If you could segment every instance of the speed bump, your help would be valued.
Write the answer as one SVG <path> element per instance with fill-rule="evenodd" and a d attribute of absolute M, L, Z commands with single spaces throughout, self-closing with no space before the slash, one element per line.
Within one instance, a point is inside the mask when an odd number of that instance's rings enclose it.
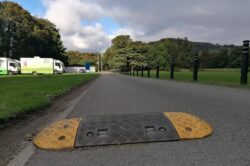
<path fill-rule="evenodd" d="M 175 141 L 180 139 L 174 127 L 170 121 L 161 113 L 139 113 L 137 114 L 111 115 L 107 116 L 89 116 L 86 122 L 81 124 L 80 125 L 77 136 L 75 146 L 78 147 L 94 146 L 105 145 L 118 145 L 122 144 L 143 143 L 153 142 L 168 141 Z"/>
<path fill-rule="evenodd" d="M 39 148 L 49 150 L 59 150 L 72 148 L 96 146 L 129 144 L 142 143 L 156 142 L 177 141 L 189 139 L 200 139 L 211 135 L 213 131 L 211 125 L 197 117 L 186 113 L 176 112 L 167 112 L 163 113 L 146 113 L 128 114 L 118 115 L 96 116 L 87 116 L 84 121 L 80 119 L 69 119 L 60 121 L 53 124 L 41 131 L 34 139 L 34 144 Z"/>
<path fill-rule="evenodd" d="M 188 139 L 200 139 L 208 136 L 212 134 L 212 129 L 211 125 L 201 119 L 197 117 L 186 113 L 176 112 L 166 112 L 165 115 L 171 121 L 175 128 L 178 133 L 181 140 Z"/>
<path fill-rule="evenodd" d="M 35 137 L 34 141 L 33 141 L 36 146 L 42 149 L 51 150 L 60 150 L 65 149 L 74 148 L 75 140 L 78 128 L 80 121 L 80 119 L 71 119 L 67 120 L 63 120 L 55 123 L 51 125 L 43 130 Z"/>

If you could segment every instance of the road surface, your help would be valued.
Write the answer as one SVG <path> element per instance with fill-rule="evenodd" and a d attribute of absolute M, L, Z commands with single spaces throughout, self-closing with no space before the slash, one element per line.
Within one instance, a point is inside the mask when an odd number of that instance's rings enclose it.
<path fill-rule="evenodd" d="M 68 117 L 69 118 L 90 115 L 117 114 L 147 112 L 169 112 L 173 111 L 190 113 L 194 115 L 198 116 L 207 121 L 213 126 L 214 134 L 206 139 L 177 142 L 170 142 L 114 146 L 110 146 L 87 148 L 83 148 L 58 152 L 40 150 L 36 149 L 35 152 L 25 165 L 30 166 L 70 166 L 68 165 L 81 166 L 158 166 L 177 165 L 208 166 L 212 165 L 243 166 L 250 165 L 250 91 L 248 90 L 211 86 L 189 83 L 184 83 L 152 79 L 140 78 L 118 75 L 106 74 L 97 79 Z"/>

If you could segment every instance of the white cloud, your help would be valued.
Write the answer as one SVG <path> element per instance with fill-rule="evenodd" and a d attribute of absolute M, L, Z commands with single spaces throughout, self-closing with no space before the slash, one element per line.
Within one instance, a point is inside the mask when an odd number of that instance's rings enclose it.
<path fill-rule="evenodd" d="M 138 36 L 143 36 L 144 32 L 140 31 L 136 31 L 135 29 L 129 28 L 119 28 L 121 29 L 116 29 L 118 30 L 114 31 L 112 35 L 109 35 L 109 38 L 112 39 L 119 35 L 130 35 L 131 39 L 136 40 L 138 39 Z"/>
<path fill-rule="evenodd" d="M 106 34 L 104 33 L 100 24 L 97 24 L 93 26 L 80 27 L 82 28 L 80 29 L 72 35 L 64 36 L 62 37 L 65 45 L 72 50 L 86 51 L 93 52 L 102 51 L 110 45 L 110 40 Z"/>
<path fill-rule="evenodd" d="M 86 26 L 81 25 L 82 20 L 92 20 L 97 19 L 101 17 L 103 12 L 102 8 L 96 4 L 87 1 L 75 0 L 45 0 L 44 3 L 47 9 L 46 13 L 44 17 L 55 23 L 60 30 L 65 46 L 70 50 L 88 51 L 93 52 L 99 51 L 104 49 L 110 44 L 110 40 L 103 30 L 102 25 L 98 24 Z"/>
<path fill-rule="evenodd" d="M 52 21 L 61 29 L 61 33 L 66 46 L 70 49 L 76 49 L 82 51 L 96 51 L 100 48 L 105 49 L 110 43 L 111 38 L 121 34 L 127 34 L 131 35 L 133 39 L 147 41 L 157 40 L 161 38 L 170 37 L 187 37 L 191 40 L 218 43 L 224 44 L 225 43 L 241 44 L 242 40 L 250 38 L 250 21 L 247 21 L 250 16 L 249 7 L 250 9 L 250 0 L 241 0 L 241 2 L 233 0 L 190 0 L 186 1 L 180 0 L 157 0 L 153 1 L 147 0 L 135 0 L 131 1 L 117 0 L 44 0 L 47 11 L 45 17 Z M 105 33 L 104 29 L 109 27 L 102 27 L 104 26 L 95 22 L 102 17 L 109 17 L 119 24 L 120 28 L 114 31 L 112 35 Z M 85 26 L 81 24 L 82 20 L 94 21 L 93 25 Z"/>

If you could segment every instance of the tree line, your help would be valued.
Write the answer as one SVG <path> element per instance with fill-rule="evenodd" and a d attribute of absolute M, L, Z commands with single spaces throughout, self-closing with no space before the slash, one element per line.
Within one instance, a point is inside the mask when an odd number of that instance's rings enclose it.
<path fill-rule="evenodd" d="M 192 68 L 194 51 L 199 50 L 200 66 L 202 68 L 239 68 L 241 65 L 241 47 L 233 45 L 223 45 L 190 41 L 186 38 L 183 39 L 179 38 L 170 38 L 162 39 L 158 41 L 146 43 L 141 41 L 134 41 L 127 35 L 118 36 L 112 40 L 112 45 L 108 48 L 104 54 L 104 58 L 105 66 L 109 68 L 113 68 L 117 69 L 126 70 L 137 67 L 137 68 L 142 66 L 147 67 L 155 68 L 159 65 L 162 70 L 169 68 L 170 64 L 170 59 L 173 58 L 175 63 L 175 66 L 179 68 Z"/>
<path fill-rule="evenodd" d="M 9 58 L 18 59 L 21 57 L 32 57 L 37 56 L 44 57 L 48 57 L 60 60 L 67 63 L 67 58 L 65 52 L 65 48 L 63 45 L 59 31 L 54 24 L 49 21 L 48 20 L 32 16 L 29 12 L 16 3 L 12 2 L 5 1 L 0 3 L 0 56 Z"/>

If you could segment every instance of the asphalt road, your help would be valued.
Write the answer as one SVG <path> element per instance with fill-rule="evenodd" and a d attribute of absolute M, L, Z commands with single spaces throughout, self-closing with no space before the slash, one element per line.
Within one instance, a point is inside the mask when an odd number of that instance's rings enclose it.
<path fill-rule="evenodd" d="M 211 86 L 189 83 L 184 83 L 176 82 L 116 75 L 103 75 L 96 80 L 91 88 L 69 116 L 68 118 L 75 117 L 82 117 L 87 115 L 118 114 L 144 112 L 169 112 L 174 111 L 191 113 L 209 122 L 214 127 L 214 134 L 206 139 L 177 142 L 172 142 L 110 146 L 87 148 L 57 152 L 49 151 L 36 150 L 34 154 L 26 164 L 28 166 L 70 166 L 68 165 L 81 166 L 167 166 L 176 165 L 209 166 L 213 165 L 242 166 L 246 166 L 250 165 L 250 91 L 248 90 L 220 87 Z"/>

